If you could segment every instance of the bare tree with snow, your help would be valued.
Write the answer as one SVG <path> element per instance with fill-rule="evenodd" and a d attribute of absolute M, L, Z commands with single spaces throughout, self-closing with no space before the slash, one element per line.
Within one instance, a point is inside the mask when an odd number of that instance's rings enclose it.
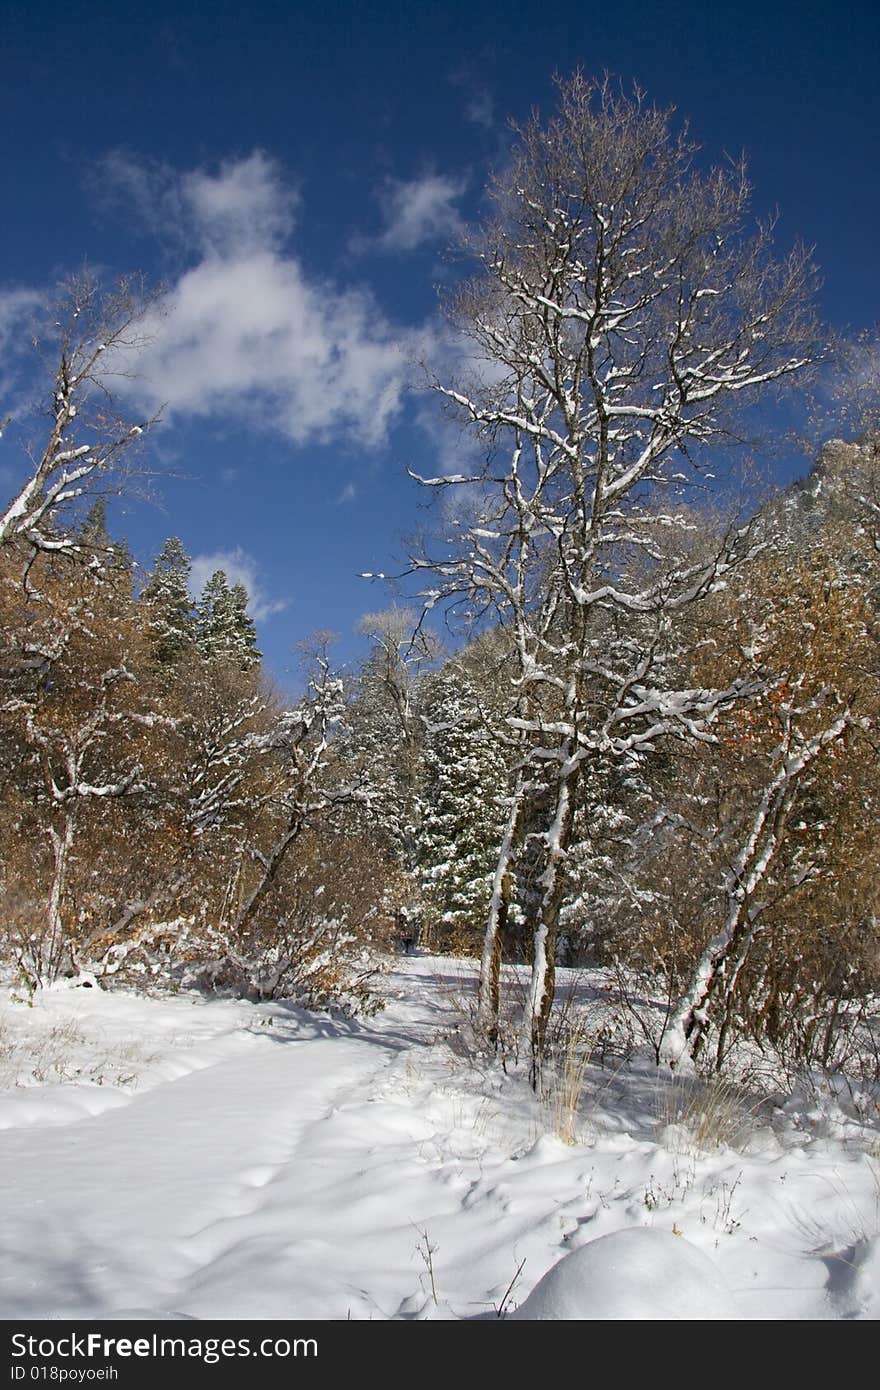
<path fill-rule="evenodd" d="M 120 466 L 123 458 L 143 434 L 149 422 L 134 423 L 119 416 L 111 391 L 113 379 L 126 369 L 126 355 L 143 343 L 144 298 L 130 281 L 120 281 L 112 291 L 103 292 L 94 279 L 83 275 L 68 282 L 50 318 L 45 341 L 36 345 L 51 355 L 53 379 L 47 436 L 30 454 L 25 480 L 0 515 L 0 546 L 18 542 L 31 557 L 41 551 L 74 552 L 80 547 L 70 528 L 59 525 L 62 512 Z"/>
<path fill-rule="evenodd" d="M 332 739 L 345 718 L 344 682 L 331 671 L 324 637 L 319 635 L 307 697 L 295 707 L 282 713 L 257 746 L 277 760 L 280 771 L 267 803 L 273 814 L 271 840 L 266 849 L 250 844 L 247 852 L 255 870 L 231 923 L 238 937 L 247 935 L 258 912 L 271 891 L 281 869 L 296 842 L 318 822 L 324 823 L 339 810 L 367 799 L 359 781 L 337 780 L 332 773 Z"/>
<path fill-rule="evenodd" d="M 723 689 L 677 688 L 674 616 L 712 592 L 749 549 L 744 534 L 732 532 L 714 548 L 694 544 L 693 486 L 714 447 L 730 442 L 736 413 L 765 391 L 804 370 L 817 351 L 810 305 L 813 271 L 804 249 L 776 259 L 772 224 L 749 226 L 749 185 L 743 165 L 702 169 L 690 139 L 673 131 L 672 112 L 651 107 L 640 92 L 577 75 L 560 83 L 556 115 L 520 127 L 509 165 L 493 182 L 494 217 L 468 244 L 481 267 L 450 304 L 452 317 L 485 369 L 468 380 L 434 385 L 486 442 L 488 463 L 480 473 L 422 480 L 479 499 L 443 555 L 417 557 L 414 567 L 432 573 L 427 603 L 466 601 L 471 611 L 491 615 L 508 629 L 518 658 L 508 725 L 518 741 L 518 773 L 496 869 L 482 961 L 480 1009 L 491 1036 L 497 1009 L 500 930 L 511 888 L 511 866 L 527 841 L 532 892 L 525 906 L 535 957 L 526 1023 L 536 1079 L 554 990 L 554 953 L 578 791 L 586 764 L 598 756 L 628 757 L 666 737 L 708 739 L 718 710 L 755 688 L 745 675 Z"/>

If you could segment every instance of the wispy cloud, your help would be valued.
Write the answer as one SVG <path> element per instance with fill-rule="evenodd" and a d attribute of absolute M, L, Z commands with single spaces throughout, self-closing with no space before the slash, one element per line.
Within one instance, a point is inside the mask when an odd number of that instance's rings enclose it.
<path fill-rule="evenodd" d="M 216 571 L 223 570 L 230 584 L 242 583 L 249 595 L 248 611 L 254 620 L 263 621 L 286 609 L 290 603 L 290 598 L 273 598 L 265 591 L 258 561 L 239 545 L 230 550 L 220 550 L 195 556 L 192 561 L 190 587 L 194 597 L 198 597 L 207 581 Z"/>
<path fill-rule="evenodd" d="M 0 350 L 5 355 L 13 340 L 28 328 L 32 322 L 36 312 L 44 301 L 44 297 L 37 291 L 27 288 L 0 288 Z"/>
<path fill-rule="evenodd" d="M 166 162 L 140 157 L 119 148 L 104 155 L 92 165 L 88 180 L 103 205 L 124 213 L 133 213 L 139 230 L 187 254 L 197 251 L 229 255 L 245 253 L 249 248 L 280 245 L 293 232 L 300 196 L 277 161 L 260 149 L 244 158 L 223 160 L 213 169 L 201 167 L 182 172 Z"/>
<path fill-rule="evenodd" d="M 495 123 L 495 106 L 494 99 L 488 89 L 483 88 L 472 92 L 465 102 L 465 117 L 469 122 L 488 130 L 494 129 Z"/>
<path fill-rule="evenodd" d="M 258 150 L 247 158 L 181 173 L 116 154 L 101 164 L 102 176 L 118 202 L 121 198 L 159 234 L 188 249 L 190 257 L 145 325 L 148 341 L 137 362 L 137 379 L 125 386 L 150 413 L 161 409 L 166 419 L 181 416 L 230 420 L 283 434 L 298 444 L 351 436 L 367 447 L 382 445 L 399 411 L 408 372 L 412 332 L 394 328 L 365 286 L 342 286 L 310 275 L 289 244 L 298 200 L 276 162 Z"/>
<path fill-rule="evenodd" d="M 299 195 L 285 180 L 280 166 L 263 152 L 256 151 L 246 158 L 224 161 L 216 172 L 197 168 L 181 176 L 179 185 L 182 201 L 190 217 L 193 230 L 205 252 L 227 257 L 239 257 L 273 247 L 280 248 L 293 230 Z"/>
<path fill-rule="evenodd" d="M 369 245 L 382 249 L 410 251 L 422 246 L 449 240 L 463 232 L 464 223 L 456 204 L 466 190 L 467 180 L 449 175 L 427 173 L 410 181 L 391 179 L 386 181 L 379 193 L 385 225 L 382 233 L 370 242 L 361 242 L 360 246 Z"/>
<path fill-rule="evenodd" d="M 461 65 L 450 74 L 449 82 L 462 91 L 464 100 L 463 113 L 466 121 L 488 131 L 494 130 L 497 124 L 495 99 L 493 93 L 473 65 L 466 62 Z"/>
<path fill-rule="evenodd" d="M 27 387 L 25 376 L 28 355 L 35 323 L 40 309 L 45 306 L 46 296 L 29 288 L 0 288 L 0 423 L 9 415 L 16 415 L 22 407 L 18 397 Z"/>

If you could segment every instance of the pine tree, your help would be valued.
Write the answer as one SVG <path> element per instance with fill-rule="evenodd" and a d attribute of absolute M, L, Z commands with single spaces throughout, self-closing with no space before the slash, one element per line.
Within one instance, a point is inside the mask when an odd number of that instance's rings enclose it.
<path fill-rule="evenodd" d="M 230 655 L 244 669 L 249 669 L 260 661 L 261 655 L 256 645 L 257 637 L 255 625 L 247 610 L 248 596 L 245 586 L 240 582 L 233 585 L 230 590 L 230 605 L 232 620 L 232 635 L 233 643 Z"/>
<path fill-rule="evenodd" d="M 174 535 L 165 541 L 141 594 L 140 601 L 148 614 L 148 624 L 155 658 L 161 665 L 178 661 L 193 642 L 195 631 L 189 585 L 191 562 L 179 538 Z"/>
<path fill-rule="evenodd" d="M 112 538 L 107 527 L 106 502 L 102 496 L 94 500 L 86 515 L 75 538 L 85 551 L 91 564 L 103 570 L 121 573 L 130 583 L 133 570 L 133 563 L 127 541 Z"/>
<path fill-rule="evenodd" d="M 415 872 L 418 855 L 419 829 L 418 787 L 421 773 L 421 726 L 416 711 L 416 696 L 423 666 L 432 659 L 432 649 L 423 634 L 413 637 L 414 617 L 408 610 L 393 608 L 383 612 L 364 615 L 358 627 L 371 639 L 371 651 L 361 667 L 349 712 L 349 726 L 344 745 L 344 755 L 368 780 L 373 819 L 392 858 L 407 876 Z"/>
<path fill-rule="evenodd" d="M 420 841 L 420 869 L 428 926 L 436 925 L 450 946 L 478 945 L 490 897 L 505 815 L 506 771 L 503 750 L 495 741 L 480 712 L 477 697 L 465 678 L 449 667 L 431 680 L 422 708 L 425 731 L 423 755 L 422 819 Z"/>
<path fill-rule="evenodd" d="M 223 570 L 216 570 L 205 583 L 197 605 L 196 640 L 201 655 L 209 660 L 225 654 L 230 634 L 230 606 L 227 576 Z"/>
<path fill-rule="evenodd" d="M 92 504 L 83 521 L 80 531 L 80 537 L 98 548 L 108 548 L 111 543 L 106 521 L 106 500 L 98 496 Z"/>
<path fill-rule="evenodd" d="M 196 628 L 196 641 L 202 655 L 207 659 L 228 660 L 246 670 L 259 662 L 261 655 L 256 647 L 256 629 L 247 612 L 248 595 L 243 584 L 237 583 L 230 587 L 224 570 L 216 570 L 206 583 L 199 601 Z"/>

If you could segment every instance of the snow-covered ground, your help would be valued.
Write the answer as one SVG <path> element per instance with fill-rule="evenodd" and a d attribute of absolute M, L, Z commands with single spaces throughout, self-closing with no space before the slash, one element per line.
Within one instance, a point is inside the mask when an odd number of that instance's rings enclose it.
<path fill-rule="evenodd" d="M 259 1006 L 183 995 L 154 999 L 78 987 L 41 991 L 32 1005 L 5 989 L 0 1006 L 0 1178 L 3 1194 L 0 1318 L 101 1318 L 143 1313 L 204 1318 L 344 1318 L 611 1317 L 876 1318 L 880 1313 L 880 1133 L 844 1107 L 796 1102 L 742 1114 L 734 1144 L 706 1150 L 693 1135 L 694 1109 L 645 1065 L 590 1070 L 569 1144 L 555 1135 L 553 1109 L 494 1066 L 469 1064 L 458 1044 L 460 995 L 473 977 L 466 963 L 416 956 L 396 963 L 386 982 L 387 1008 L 373 1019 L 348 1024 L 277 1003 Z"/>

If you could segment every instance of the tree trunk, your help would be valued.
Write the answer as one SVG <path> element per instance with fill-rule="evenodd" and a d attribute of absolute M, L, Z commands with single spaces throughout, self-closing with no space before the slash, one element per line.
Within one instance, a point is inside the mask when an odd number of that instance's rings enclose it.
<path fill-rule="evenodd" d="M 54 857 L 54 870 L 47 911 L 49 940 L 48 949 L 43 959 L 42 973 L 46 983 L 53 983 L 59 970 L 63 947 L 63 927 L 61 908 L 66 882 L 69 857 L 74 841 L 74 816 L 70 809 L 65 808 L 63 834 L 51 827 L 50 834 Z"/>
<path fill-rule="evenodd" d="M 263 900 L 273 883 L 292 843 L 298 838 L 304 827 L 301 817 L 297 815 L 273 847 L 269 855 L 260 857 L 259 862 L 263 871 L 261 877 L 243 905 L 233 923 L 233 930 L 240 935 L 250 923 Z"/>
<path fill-rule="evenodd" d="M 564 775 L 558 786 L 553 820 L 546 834 L 543 862 L 544 868 L 540 880 L 542 895 L 533 928 L 534 954 L 532 973 L 526 1008 L 525 1029 L 530 1058 L 530 1083 L 537 1090 L 546 1043 L 547 1030 L 555 989 L 555 952 L 564 883 L 563 866 L 571 839 L 578 772 L 576 768 Z"/>
<path fill-rule="evenodd" d="M 493 1047 L 497 1047 L 500 1000 L 500 975 L 503 941 L 506 933 L 510 896 L 510 868 L 518 846 L 523 797 L 523 777 L 519 773 L 494 876 L 481 960 L 478 1003 L 478 1016 L 481 1030 Z"/>
<path fill-rule="evenodd" d="M 729 1000 L 759 928 L 760 909 L 751 908 L 754 894 L 774 865 L 784 838 L 788 817 L 804 773 L 826 748 L 840 737 L 849 722 L 848 711 L 802 746 L 797 755 L 791 755 L 791 714 L 780 752 L 781 765 L 774 780 L 766 788 L 747 839 L 729 873 L 727 887 L 728 909 L 725 924 L 703 951 L 689 986 L 676 1009 L 661 1045 L 661 1060 L 671 1067 L 678 1066 L 689 1050 L 692 1059 L 699 1051 L 717 992 L 721 989 Z"/>

